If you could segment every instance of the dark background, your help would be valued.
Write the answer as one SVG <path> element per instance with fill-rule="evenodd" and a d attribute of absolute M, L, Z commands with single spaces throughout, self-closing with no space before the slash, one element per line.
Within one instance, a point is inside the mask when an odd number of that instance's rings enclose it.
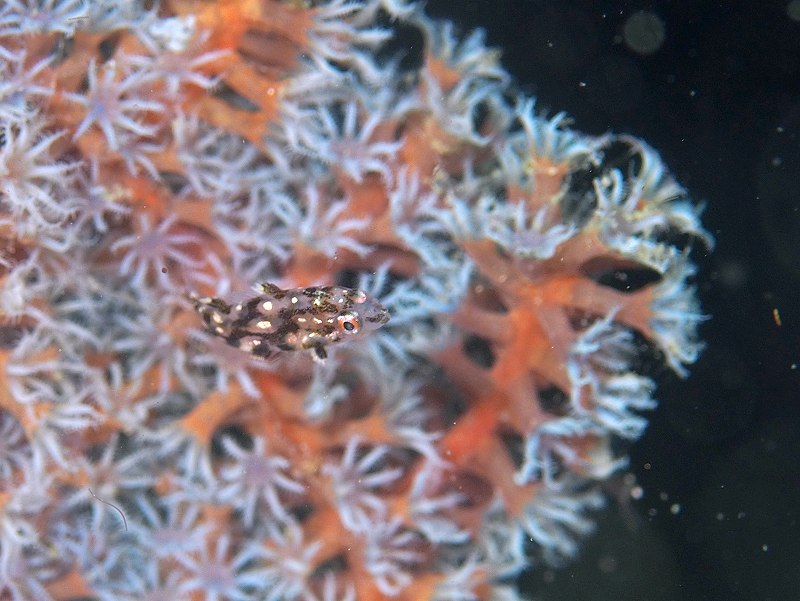
<path fill-rule="evenodd" d="M 625 132 L 641 137 L 658 150 L 680 182 L 705 206 L 704 222 L 718 242 L 713 253 L 695 252 L 699 267 L 698 282 L 704 310 L 713 317 L 702 329 L 708 348 L 686 381 L 665 375 L 659 379 L 660 404 L 643 439 L 633 447 L 630 470 L 645 493 L 641 500 L 629 502 L 621 478 L 609 484 L 610 495 L 622 498 L 599 516 L 599 527 L 576 562 L 561 569 L 537 569 L 524 577 L 527 596 L 543 600 L 800 600 L 800 290 L 800 21 L 790 18 L 790 0 L 674 1 L 532 0 L 428 0 L 427 11 L 435 17 L 455 20 L 463 34 L 479 26 L 487 31 L 487 44 L 502 49 L 504 64 L 524 92 L 536 96 L 539 109 L 554 113 L 564 110 L 574 118 L 574 128 L 590 133 Z M 624 24 L 634 13 L 644 10 L 659 17 L 666 33 L 660 49 L 645 56 L 625 43 Z"/>

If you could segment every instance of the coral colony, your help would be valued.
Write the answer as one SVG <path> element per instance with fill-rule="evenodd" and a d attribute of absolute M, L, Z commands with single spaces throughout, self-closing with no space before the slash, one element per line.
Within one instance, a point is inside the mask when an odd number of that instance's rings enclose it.
<path fill-rule="evenodd" d="M 602 500 L 599 484 L 626 463 L 619 443 L 642 435 L 655 391 L 645 367 L 659 360 L 682 376 L 701 350 L 695 329 L 702 318 L 691 284 L 690 244 L 711 244 L 693 205 L 647 144 L 628 136 L 587 137 L 568 129 L 565 115 L 543 116 L 514 86 L 478 33 L 459 38 L 449 23 L 431 21 L 413 1 L 165 0 L 161 3 L 69 0 L 6 0 L 0 10 L 0 332 L 0 600 L 375 600 L 521 600 L 514 578 L 529 566 L 572 557 Z"/>

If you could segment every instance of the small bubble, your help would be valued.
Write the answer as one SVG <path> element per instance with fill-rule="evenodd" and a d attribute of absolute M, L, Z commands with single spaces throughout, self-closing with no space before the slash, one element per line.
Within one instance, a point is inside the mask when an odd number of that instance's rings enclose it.
<path fill-rule="evenodd" d="M 786 7 L 786 13 L 788 17 L 792 20 L 796 22 L 800 22 L 800 0 L 791 0 Z"/>
<path fill-rule="evenodd" d="M 598 561 L 598 567 L 599 571 L 605 574 L 609 574 L 617 571 L 618 567 L 618 562 L 616 558 L 611 556 L 603 556 Z"/>
<path fill-rule="evenodd" d="M 665 25 L 661 18 L 653 12 L 647 11 L 638 11 L 627 19 L 623 27 L 623 32 L 625 43 L 633 52 L 643 55 L 651 55 L 660 49 L 665 39 Z"/>

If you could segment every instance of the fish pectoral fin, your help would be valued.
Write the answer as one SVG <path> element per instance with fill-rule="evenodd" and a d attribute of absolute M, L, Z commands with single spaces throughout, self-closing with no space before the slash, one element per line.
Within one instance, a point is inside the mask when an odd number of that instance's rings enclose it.
<path fill-rule="evenodd" d="M 316 345 L 311 348 L 311 353 L 312 359 L 316 362 L 323 364 L 328 355 L 323 345 Z"/>

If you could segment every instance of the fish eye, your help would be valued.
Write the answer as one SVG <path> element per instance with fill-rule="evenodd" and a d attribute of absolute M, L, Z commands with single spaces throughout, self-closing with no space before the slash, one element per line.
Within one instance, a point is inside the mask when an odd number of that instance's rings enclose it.
<path fill-rule="evenodd" d="M 360 319 L 357 314 L 351 313 L 347 313 L 338 317 L 338 327 L 341 332 L 349 335 L 358 333 L 361 327 Z"/>

